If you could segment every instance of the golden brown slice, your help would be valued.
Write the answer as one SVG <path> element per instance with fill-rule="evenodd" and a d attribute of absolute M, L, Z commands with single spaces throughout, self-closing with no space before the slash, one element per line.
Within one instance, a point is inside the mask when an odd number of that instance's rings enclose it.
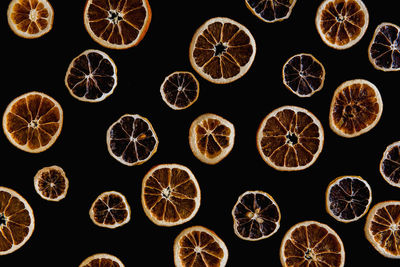
<path fill-rule="evenodd" d="M 43 199 L 51 201 L 59 201 L 66 197 L 69 185 L 69 181 L 64 171 L 61 167 L 53 165 L 55 166 L 45 167 L 39 170 L 34 177 L 34 186 L 36 191 Z"/>
<path fill-rule="evenodd" d="M 209 20 L 199 27 L 195 33 L 190 44 L 189 55 L 191 64 L 194 69 L 202 77 L 211 82 L 219 84 L 224 84 L 232 82 L 243 76 L 250 68 L 254 60 L 256 52 L 256 46 L 254 38 L 248 29 L 239 23 L 231 19 L 222 17 L 217 17 Z"/>
<path fill-rule="evenodd" d="M 365 235 L 367 239 L 379 253 L 386 257 L 391 258 L 400 259 L 400 201 L 385 201 L 376 204 L 369 212 L 366 221 L 364 229 Z"/>
<path fill-rule="evenodd" d="M 381 96 L 376 86 L 367 80 L 359 79 L 347 81 L 341 84 L 334 93 L 331 104 L 329 116 L 330 127 L 338 135 L 349 138 L 358 136 L 371 130 L 379 121 L 383 110 L 383 105 Z"/>
<path fill-rule="evenodd" d="M 296 2 L 296 0 L 245 0 L 246 5 L 254 15 L 260 19 L 265 22 L 271 23 L 284 20 L 289 17 Z"/>
<path fill-rule="evenodd" d="M 260 125 L 257 134 L 257 147 L 260 154 L 265 162 L 276 170 L 285 171 L 296 171 L 306 169 L 315 162 L 322 150 L 324 139 L 324 134 L 322 126 L 318 119 L 309 111 L 303 108 L 292 106 L 282 106 L 269 113 L 263 120 Z"/>
<path fill-rule="evenodd" d="M 63 110 L 58 102 L 46 94 L 39 92 L 29 92 L 14 99 L 7 107 L 3 116 L 3 130 L 9 141 L 18 148 L 24 151 L 34 153 L 38 153 L 46 150 L 52 146 L 58 137 L 61 131 L 63 122 Z"/>
<path fill-rule="evenodd" d="M 23 197 L 13 190 L 5 187 L 0 186 L 0 256 L 12 253 L 24 245 L 29 239 L 34 231 L 35 223 L 33 211 L 27 201 Z"/>
<path fill-rule="evenodd" d="M 212 231 L 202 226 L 193 226 L 183 230 L 176 238 L 174 242 L 173 253 L 174 251 L 174 262 L 176 267 L 191 267 L 195 266 L 214 267 L 223 267 L 226 265 L 228 258 L 228 250 L 224 242 Z"/>
<path fill-rule="evenodd" d="M 99 253 L 91 256 L 85 259 L 79 266 L 80 267 L 124 267 L 125 265 L 115 256 L 109 254 L 103 253 Z"/>
<path fill-rule="evenodd" d="M 142 183 L 142 196 L 141 194 L 142 205 L 146 215 L 154 224 L 161 226 L 173 226 L 182 224 L 192 219 L 200 208 L 201 194 L 199 185 L 193 173 L 187 167 L 177 164 L 161 164 L 152 168 L 145 176 Z"/>
<path fill-rule="evenodd" d="M 387 182 L 391 185 L 396 187 L 400 187 L 400 141 L 397 141 L 388 146 L 385 151 L 380 162 L 380 172 L 382 176 L 385 180 Z"/>
<path fill-rule="evenodd" d="M 285 235 L 282 241 L 280 249 L 280 258 L 282 266 L 287 267 L 297 267 L 304 266 L 315 267 L 319 266 L 330 267 L 343 267 L 345 262 L 345 251 L 342 241 L 336 232 L 327 225 L 316 221 L 304 221 L 292 226 Z"/>

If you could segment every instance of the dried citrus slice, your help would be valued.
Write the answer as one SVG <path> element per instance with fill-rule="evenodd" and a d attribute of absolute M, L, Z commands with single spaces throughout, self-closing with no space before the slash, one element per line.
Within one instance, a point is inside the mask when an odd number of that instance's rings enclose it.
<path fill-rule="evenodd" d="M 274 199 L 267 193 L 260 191 L 247 191 L 241 195 L 240 195 L 236 203 L 233 208 L 232 213 L 234 224 L 234 232 L 239 238 L 250 241 L 256 241 L 267 238 L 271 236 L 278 231 L 280 224 L 281 214 L 278 206 Z"/>
<path fill-rule="evenodd" d="M 369 59 L 372 64 L 376 69 L 384 71 L 400 71 L 400 27 L 394 24 L 385 22 L 377 26 L 375 31 L 371 42 L 368 49 L 368 53 Z"/>
<path fill-rule="evenodd" d="M 24 151 L 34 153 L 38 153 L 46 150 L 52 146 L 58 137 L 61 131 L 63 122 L 63 112 L 59 103 L 51 97 L 41 92 L 29 92 L 14 99 L 7 107 L 3 116 L 3 130 L 9 141 L 18 148 Z"/>
<path fill-rule="evenodd" d="M 51 201 L 58 201 L 66 197 L 69 185 L 69 181 L 64 171 L 61 167 L 54 165 L 55 166 L 45 167 L 39 170 L 34 177 L 34 186 L 36 191 L 43 199 Z"/>
<path fill-rule="evenodd" d="M 205 163 L 210 164 L 216 164 L 226 157 L 232 149 L 234 144 L 235 130 L 233 124 L 225 119 L 215 114 L 207 113 L 196 118 L 191 124 L 189 132 L 189 143 L 192 151 L 196 158 Z"/>
<path fill-rule="evenodd" d="M 328 185 L 325 196 L 326 196 L 326 211 L 336 220 L 346 223 L 356 221 L 366 214 L 372 200 L 372 195 L 371 188 L 367 181 L 358 176 L 340 176 L 335 179 Z"/>
<path fill-rule="evenodd" d="M 315 21 L 317 30 L 324 43 L 336 49 L 347 49 L 359 42 L 365 33 L 369 23 L 369 13 L 364 3 L 360 0 L 325 0 L 320 5 L 317 12 Z"/>
<path fill-rule="evenodd" d="M 0 186 L 0 255 L 4 255 L 12 253 L 24 245 L 30 238 L 34 230 L 35 223 L 33 211 L 27 201 L 23 197 L 13 190 L 5 187 Z"/>
<path fill-rule="evenodd" d="M 367 216 L 364 231 L 367 239 L 379 253 L 386 257 L 400 259 L 400 201 L 385 201 L 378 203 L 372 207 Z"/>
<path fill-rule="evenodd" d="M 344 266 L 345 260 L 345 251 L 342 241 L 336 232 L 327 225 L 316 221 L 305 221 L 296 224 L 289 229 L 283 239 L 280 248 L 280 258 L 282 266 L 286 267 L 303 266 L 319 266 L 340 267 Z"/>
<path fill-rule="evenodd" d="M 52 7 L 47 0 L 12 0 L 9 5 L 7 13 L 8 23 L 12 31 L 17 35 L 24 38 L 31 39 L 40 37 L 49 32 L 52 28 L 54 17 L 54 12 Z"/>
<path fill-rule="evenodd" d="M 260 19 L 265 22 L 271 23 L 284 20 L 289 17 L 296 2 L 296 0 L 245 0 L 246 5 L 254 15 Z"/>
<path fill-rule="evenodd" d="M 322 150 L 324 139 L 324 134 L 322 126 L 319 120 L 309 111 L 303 108 L 292 106 L 282 106 L 269 113 L 263 120 L 260 125 L 257 134 L 257 147 L 260 154 L 265 162 L 276 170 L 285 171 L 294 171 L 306 169 L 315 162 Z"/>
<path fill-rule="evenodd" d="M 110 155 L 120 162 L 129 166 L 139 165 L 150 159 L 157 150 L 158 144 L 158 138 L 150 122 L 145 118 L 136 114 L 133 115 L 129 114 L 125 114 L 110 126 L 107 132 L 107 145 Z"/>
<path fill-rule="evenodd" d="M 131 212 L 130 207 L 124 195 L 118 192 L 114 191 L 108 191 L 99 195 L 93 203 L 89 211 L 90 217 L 93 223 L 101 227 L 112 228 L 119 227 L 129 222 L 131 217 Z"/>
<path fill-rule="evenodd" d="M 107 48 L 114 49 L 126 49 L 138 45 L 145 35 L 148 29 L 151 20 L 152 14 L 150 6 L 147 0 L 117 0 L 113 1 L 95 0 L 87 0 L 84 12 L 84 24 L 87 31 L 94 41 Z"/>
<path fill-rule="evenodd" d="M 200 76 L 213 83 L 224 84 L 232 82 L 243 76 L 249 69 L 254 61 L 256 50 L 255 40 L 250 32 L 246 27 L 231 19 L 223 17 L 217 17 L 208 20 L 201 26 L 197 30 L 194 35 L 190 44 L 189 54 L 191 65 Z"/>
<path fill-rule="evenodd" d="M 310 97 L 316 92 L 322 89 L 324 83 L 325 77 L 325 70 L 323 65 L 311 54 L 302 53 L 293 56 L 287 60 L 283 67 L 282 76 L 284 85 L 292 92 L 300 97 Z"/>
<path fill-rule="evenodd" d="M 103 253 L 100 253 L 92 255 L 84 260 L 79 266 L 80 267 L 124 267 L 125 265 L 115 256 L 109 254 Z"/>
<path fill-rule="evenodd" d="M 380 162 L 380 172 L 382 176 L 385 180 L 387 182 L 391 185 L 396 187 L 400 187 L 400 141 L 397 141 L 388 146 L 383 154 L 382 158 Z"/>
<path fill-rule="evenodd" d="M 338 87 L 334 93 L 330 108 L 329 119 L 331 129 L 338 135 L 349 138 L 358 136 L 371 130 L 378 122 L 381 116 L 383 108 L 383 105 L 380 93 L 376 86 L 367 80 L 359 79 L 345 81 Z"/>
<path fill-rule="evenodd" d="M 142 183 L 142 196 L 141 194 L 142 205 L 146 215 L 154 224 L 161 226 L 173 226 L 182 224 L 192 219 L 199 209 L 201 198 L 200 187 L 193 173 L 185 166 L 177 164 L 161 164 L 152 168 L 145 176 Z"/>
<path fill-rule="evenodd" d="M 205 266 L 209 267 L 214 266 L 218 266 L 222 267 L 226 265 L 228 258 L 228 250 L 223 240 L 218 237 L 216 233 L 202 226 L 193 226 L 183 230 L 175 239 L 173 249 L 175 266 L 180 267 L 201 266 Z"/>
<path fill-rule="evenodd" d="M 79 100 L 87 102 L 99 102 L 103 100 L 107 97 L 112 94 L 117 84 L 117 69 L 115 64 L 111 58 L 105 53 L 98 50 L 90 49 L 85 51 L 73 59 L 68 68 L 65 78 L 65 84 L 72 96 Z"/>

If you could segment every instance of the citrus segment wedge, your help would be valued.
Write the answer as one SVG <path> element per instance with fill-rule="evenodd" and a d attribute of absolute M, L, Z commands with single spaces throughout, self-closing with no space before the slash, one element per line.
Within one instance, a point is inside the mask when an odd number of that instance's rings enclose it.
<path fill-rule="evenodd" d="M 384 153 L 380 162 L 380 172 L 382 176 L 385 180 L 387 182 L 391 185 L 396 187 L 400 187 L 400 141 L 397 141 L 387 147 Z"/>
<path fill-rule="evenodd" d="M 254 15 L 260 19 L 265 22 L 272 23 L 279 21 L 285 20 L 289 17 L 296 2 L 296 0 L 245 0 L 246 5 Z"/>
<path fill-rule="evenodd" d="M 34 177 L 34 186 L 36 191 L 43 199 L 51 201 L 59 201 L 66 197 L 69 185 L 69 181 L 64 171 L 61 167 L 54 165 L 55 166 L 45 167 L 39 170 Z"/>

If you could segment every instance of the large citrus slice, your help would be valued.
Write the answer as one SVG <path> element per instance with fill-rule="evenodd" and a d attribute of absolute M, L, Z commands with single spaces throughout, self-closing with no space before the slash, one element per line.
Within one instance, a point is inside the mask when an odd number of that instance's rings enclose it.
<path fill-rule="evenodd" d="M 382 176 L 385 180 L 387 182 L 391 185 L 396 187 L 400 187 L 400 141 L 397 141 L 387 147 L 384 153 L 380 162 L 380 172 Z"/>
<path fill-rule="evenodd" d="M 55 166 L 45 167 L 39 170 L 34 177 L 34 186 L 36 191 L 43 199 L 51 201 L 58 201 L 62 199 L 67 195 L 67 191 L 69 186 L 69 181 L 64 171 L 61 167 L 53 165 Z"/>
<path fill-rule="evenodd" d="M 284 20 L 289 17 L 296 2 L 296 0 L 245 0 L 246 5 L 254 15 L 265 22 L 271 23 Z"/>
<path fill-rule="evenodd" d="M 125 265 L 115 256 L 109 254 L 103 253 L 99 253 L 90 256 L 83 261 L 79 266 L 80 267 L 124 267 Z"/>

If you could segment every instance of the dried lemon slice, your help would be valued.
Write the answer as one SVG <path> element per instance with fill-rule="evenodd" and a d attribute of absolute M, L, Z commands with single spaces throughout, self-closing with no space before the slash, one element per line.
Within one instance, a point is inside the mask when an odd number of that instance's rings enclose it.
<path fill-rule="evenodd" d="M 45 167 L 39 170 L 34 177 L 34 186 L 36 191 L 43 199 L 51 201 L 59 201 L 66 197 L 69 185 L 69 181 L 64 171 L 61 167 L 53 165 L 55 166 Z"/>
<path fill-rule="evenodd" d="M 124 267 L 125 265 L 116 256 L 105 253 L 98 253 L 93 255 L 92 255 L 85 259 L 79 266 L 80 267 Z"/>

